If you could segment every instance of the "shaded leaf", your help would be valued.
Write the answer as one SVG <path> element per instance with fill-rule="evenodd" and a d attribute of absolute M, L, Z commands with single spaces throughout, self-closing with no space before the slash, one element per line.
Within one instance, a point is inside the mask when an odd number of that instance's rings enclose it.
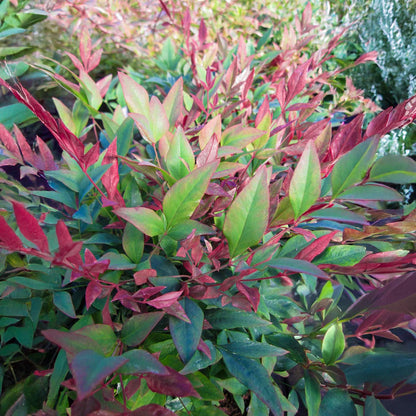
<path fill-rule="evenodd" d="M 376 181 L 399 184 L 412 183 L 416 183 L 416 162 L 409 157 L 398 155 L 386 155 L 377 160 L 371 169 L 369 179 L 372 181 Z"/>
<path fill-rule="evenodd" d="M 352 201 L 403 201 L 403 196 L 395 190 L 383 185 L 368 184 L 366 185 L 356 186 L 345 191 L 340 194 L 336 197 L 343 200 Z"/>
<path fill-rule="evenodd" d="M 147 313 L 132 316 L 124 325 L 121 332 L 121 338 L 122 342 L 129 346 L 136 346 L 143 342 L 152 330 L 161 319 L 164 315 L 164 312 L 151 312 Z"/>
<path fill-rule="evenodd" d="M 310 370 L 305 370 L 304 376 L 305 382 L 305 391 L 306 407 L 308 411 L 308 416 L 318 416 L 321 401 L 321 397 L 320 384 L 318 380 L 314 374 Z"/>
<path fill-rule="evenodd" d="M 349 395 L 347 391 L 335 388 L 328 391 L 323 398 L 321 404 L 319 412 L 319 416 L 332 416 L 336 415 L 349 416 L 357 416 L 357 411 L 353 401 Z M 367 416 L 367 411 L 365 412 L 366 416 Z"/>
<path fill-rule="evenodd" d="M 330 278 L 327 274 L 316 266 L 306 261 L 302 260 L 295 259 L 283 257 L 279 257 L 279 258 L 271 260 L 264 264 L 270 267 L 286 271 L 300 273 L 304 273 L 323 278 Z"/>
<path fill-rule="evenodd" d="M 345 344 L 344 336 L 341 323 L 335 321 L 328 329 L 324 337 L 322 344 L 322 352 L 323 358 L 326 364 L 329 365 L 333 364 L 340 356 L 344 350 Z"/>
<path fill-rule="evenodd" d="M 244 311 L 237 309 L 220 309 L 216 310 L 206 310 L 205 317 L 212 327 L 216 329 L 229 329 L 241 327 L 246 328 L 259 327 L 269 325 L 271 323 L 267 321 L 260 318 L 254 313 Z"/>
<path fill-rule="evenodd" d="M 135 349 L 126 352 L 120 356 L 128 360 L 123 366 L 118 369 L 119 373 L 127 375 L 149 373 L 159 374 L 168 376 L 169 372 L 153 355 L 146 351 L 141 349 Z"/>

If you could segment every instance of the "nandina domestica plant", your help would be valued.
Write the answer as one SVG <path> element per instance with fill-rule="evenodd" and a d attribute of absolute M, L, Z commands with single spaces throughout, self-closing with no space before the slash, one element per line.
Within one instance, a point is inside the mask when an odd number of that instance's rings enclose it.
<path fill-rule="evenodd" d="M 416 181 L 416 162 L 401 156 L 375 157 L 381 136 L 416 119 L 416 97 L 380 113 L 364 129 L 362 113 L 340 124 L 331 122 L 332 108 L 324 100 L 334 93 L 329 86 L 340 70 L 322 71 L 339 39 L 307 57 L 293 35 L 283 53 L 261 59 L 261 47 L 251 55 L 243 41 L 225 57 L 213 56 L 204 60 L 206 37 L 189 38 L 192 82 L 178 78 L 168 92 L 151 96 L 132 76 L 122 71 L 114 84 L 108 76 L 96 83 L 88 73 L 99 62 L 88 40 L 83 44 L 81 58 L 70 56 L 80 74 L 73 74 L 76 83 L 55 74 L 55 78 L 77 97 L 72 110 L 57 99 L 58 121 L 22 86 L 0 82 L 48 128 L 63 152 L 57 159 L 40 137 L 35 152 L 18 128 L 1 130 L 2 166 L 19 166 L 21 175 L 42 176 L 45 189 L 29 189 L 4 174 L 1 178 L 0 246 L 4 277 L 1 283 L 1 355 L 8 358 L 4 368 L 8 374 L 30 353 L 34 374 L 9 387 L 0 403 L 1 413 L 22 408 L 28 413 L 70 415 L 223 415 L 239 409 L 252 415 L 294 415 L 305 410 L 309 416 L 334 414 L 334 408 L 344 415 L 357 415 L 357 409 L 384 409 L 380 400 L 413 392 L 416 353 L 374 346 L 377 338 L 401 341 L 396 328 L 413 329 L 416 254 L 414 249 L 415 215 L 414 206 L 400 206 L 401 195 L 389 185 Z M 301 37 L 308 32 L 311 10 L 307 7 L 300 24 Z"/>

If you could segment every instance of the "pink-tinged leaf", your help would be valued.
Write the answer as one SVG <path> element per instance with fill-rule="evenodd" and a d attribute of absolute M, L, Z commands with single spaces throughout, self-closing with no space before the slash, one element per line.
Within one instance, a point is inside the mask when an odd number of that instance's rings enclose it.
<path fill-rule="evenodd" d="M 207 35 L 207 29 L 204 20 L 205 19 L 201 19 L 199 27 L 198 35 L 199 41 L 200 46 L 204 45 L 206 41 Z"/>
<path fill-rule="evenodd" d="M 110 86 L 112 79 L 112 75 L 110 74 L 101 79 L 97 82 L 96 83 L 97 88 L 102 99 L 105 96 Z"/>
<path fill-rule="evenodd" d="M 378 52 L 376 51 L 372 51 L 365 53 L 358 58 L 354 63 L 354 65 L 363 64 L 361 63 L 370 62 L 376 62 L 378 54 Z"/>
<path fill-rule="evenodd" d="M 269 210 L 269 203 L 268 174 L 266 169 L 263 165 L 245 187 L 237 196 L 231 205 L 226 214 L 224 223 L 223 232 L 228 242 L 230 255 L 232 257 L 242 254 L 246 249 L 258 243 L 262 237 L 267 227 Z"/>
<path fill-rule="evenodd" d="M 160 309 L 168 307 L 175 303 L 180 297 L 182 295 L 183 291 L 181 290 L 179 291 L 175 291 L 164 294 L 156 298 L 151 300 L 147 300 L 145 303 L 156 308 L 156 309 Z"/>
<path fill-rule="evenodd" d="M 115 137 L 108 147 L 105 155 L 102 162 L 103 165 L 111 163 L 111 167 L 104 174 L 101 179 L 103 185 L 107 192 L 109 200 L 113 200 L 121 201 L 122 197 L 117 188 L 119 181 L 119 176 L 117 154 L 117 137 Z"/>
<path fill-rule="evenodd" d="M 249 287 L 245 285 L 241 282 L 237 282 L 236 287 L 242 295 L 244 295 L 251 305 L 254 311 L 257 311 L 258 305 L 259 307 L 260 298 L 260 294 L 258 288 L 254 287 Z"/>
<path fill-rule="evenodd" d="M 157 311 L 159 312 L 154 312 L 138 314 L 131 317 L 123 326 L 121 333 L 121 339 L 123 343 L 129 346 L 136 346 L 142 343 L 147 337 L 152 330 L 162 318 L 164 316 L 164 312 Z"/>
<path fill-rule="evenodd" d="M 198 137 L 200 149 L 203 150 L 210 141 L 215 133 L 217 142 L 221 139 L 221 115 L 219 114 L 211 120 L 203 127 L 199 133 L 199 139 Z"/>
<path fill-rule="evenodd" d="M 113 211 L 115 214 L 124 219 L 133 225 L 145 234 L 151 237 L 163 234 L 165 230 L 163 220 L 158 216 L 156 212 L 148 208 L 140 207 L 130 207 L 126 208 L 124 207 L 122 208 L 118 208 Z"/>
<path fill-rule="evenodd" d="M 186 314 L 183 308 L 177 300 L 176 302 L 175 302 L 168 306 L 163 308 L 164 312 L 172 316 L 174 316 L 184 321 L 185 322 L 189 323 L 191 322 L 187 315 Z"/>
<path fill-rule="evenodd" d="M 367 219 L 364 216 L 351 211 L 345 208 L 335 207 L 328 208 L 324 208 L 319 210 L 314 211 L 307 216 L 318 219 L 323 219 L 340 222 L 348 224 L 356 224 L 367 225 L 368 223 Z"/>
<path fill-rule="evenodd" d="M 314 143 L 310 140 L 305 147 L 305 149 L 297 165 L 290 183 L 289 190 L 289 196 L 295 217 L 297 218 L 309 209 L 316 201 L 319 198 L 321 190 L 321 184 L 320 167 L 319 158 Z"/>
<path fill-rule="evenodd" d="M 21 132 L 17 126 L 15 125 L 13 129 L 17 142 L 24 160 L 33 166 L 36 166 L 36 156 L 27 142 L 26 139 Z"/>
<path fill-rule="evenodd" d="M 23 236 L 33 243 L 38 247 L 40 251 L 45 252 L 49 252 L 48 240 L 45 234 L 39 224 L 37 219 L 31 214 L 27 211 L 25 207 L 20 202 L 12 201 L 14 212 L 16 219 L 17 224 Z"/>
<path fill-rule="evenodd" d="M 85 167 L 87 168 L 96 163 L 100 155 L 100 144 L 98 141 L 96 144 L 91 147 L 85 155 L 84 162 L 85 160 Z"/>
<path fill-rule="evenodd" d="M 102 293 L 102 288 L 101 284 L 97 281 L 95 280 L 91 280 L 87 286 L 85 294 L 86 307 L 87 311 L 97 298 L 99 298 Z"/>
<path fill-rule="evenodd" d="M 88 30 L 89 29 L 83 28 L 81 32 L 79 47 L 80 56 L 85 68 L 87 67 L 89 58 L 91 54 L 92 48 L 91 38 L 88 32 Z"/>
<path fill-rule="evenodd" d="M 12 228 L 8 224 L 4 217 L 0 214 L 0 245 L 4 248 L 9 251 L 18 251 L 23 248 L 23 244 Z"/>
<path fill-rule="evenodd" d="M 83 243 L 81 242 L 73 242 L 72 238 L 66 225 L 63 220 L 59 220 L 56 226 L 56 233 L 59 246 L 59 250 L 55 254 L 54 263 L 59 263 L 67 259 L 78 266 L 82 265 L 82 259 L 80 253 Z"/>
<path fill-rule="evenodd" d="M 100 49 L 96 51 L 89 57 L 86 69 L 88 73 L 94 69 L 99 65 L 101 58 L 103 50 L 101 49 Z"/>
<path fill-rule="evenodd" d="M 311 22 L 312 14 L 312 7 L 310 2 L 308 2 L 302 14 L 301 25 L 303 30 L 306 31 L 308 28 Z"/>
<path fill-rule="evenodd" d="M 260 137 L 264 135 L 265 132 L 252 127 L 245 127 L 240 124 L 228 128 L 224 131 L 221 137 L 221 146 L 229 146 L 236 147 L 242 149 Z"/>
<path fill-rule="evenodd" d="M 163 106 L 165 110 L 169 123 L 170 128 L 174 127 L 176 122 L 180 116 L 182 111 L 183 103 L 183 81 L 180 77 L 175 83 L 165 98 L 163 102 Z"/>
<path fill-rule="evenodd" d="M 218 161 L 216 161 L 196 169 L 186 176 L 175 183 L 166 194 L 163 201 L 163 211 L 166 217 L 168 228 L 180 223 L 184 220 L 189 219 L 199 204 L 207 188 L 213 174 L 218 166 Z"/>
<path fill-rule="evenodd" d="M 83 70 L 83 65 L 79 59 L 76 56 L 69 52 L 64 53 L 70 58 L 73 64 L 79 71 Z"/>
<path fill-rule="evenodd" d="M 110 375 L 128 361 L 128 360 L 120 356 L 105 357 L 92 350 L 83 350 L 75 356 L 70 364 L 71 372 L 75 380 L 78 399 L 81 400 L 91 395 L 100 384 Z"/>
<path fill-rule="evenodd" d="M 142 285 L 146 283 L 149 277 L 156 277 L 158 272 L 154 269 L 145 269 L 137 272 L 133 275 L 136 285 L 138 286 Z"/>
<path fill-rule="evenodd" d="M 23 164 L 23 162 L 19 148 L 15 140 L 8 130 L 6 129 L 4 125 L 0 123 L 0 140 L 9 152 L 22 164 Z"/>
<path fill-rule="evenodd" d="M 310 262 L 317 256 L 323 252 L 337 233 L 339 231 L 333 231 L 329 233 L 318 238 L 298 253 L 295 258 L 301 260 L 305 261 Z"/>
<path fill-rule="evenodd" d="M 305 86 L 307 81 L 306 77 L 310 64 L 309 60 L 304 63 L 298 66 L 294 71 L 290 77 L 287 86 L 287 95 L 285 101 L 285 106 L 287 106 L 293 98 L 301 92 Z"/>
<path fill-rule="evenodd" d="M 211 137 L 206 145 L 200 153 L 197 158 L 196 163 L 197 167 L 201 167 L 216 160 L 217 159 L 219 144 L 216 134 L 214 133 Z"/>
<path fill-rule="evenodd" d="M 120 72 L 118 74 L 124 97 L 128 107 L 131 112 L 140 114 L 147 118 L 150 116 L 150 103 L 149 96 L 146 90 L 130 77 Z"/>
<path fill-rule="evenodd" d="M 183 375 L 168 367 L 167 367 L 170 373 L 168 376 L 162 375 L 149 374 L 144 377 L 147 383 L 149 388 L 154 392 L 162 394 L 171 396 L 182 397 L 193 396 L 199 398 L 199 394 L 197 393 L 189 380 Z"/>

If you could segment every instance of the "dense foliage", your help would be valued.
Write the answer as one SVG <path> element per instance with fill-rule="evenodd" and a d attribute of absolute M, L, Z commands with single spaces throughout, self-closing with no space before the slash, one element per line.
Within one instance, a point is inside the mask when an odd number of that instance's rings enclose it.
<path fill-rule="evenodd" d="M 67 53 L 73 68 L 37 65 L 74 97 L 70 100 L 53 99 L 59 117 L 54 118 L 26 88 L 10 77 L 0 83 L 47 128 L 52 139 L 28 140 L 16 125 L 10 130 L 0 124 L 0 189 L 0 337 L 1 414 L 72 415 L 226 415 L 232 414 L 265 415 L 387 415 L 381 401 L 415 392 L 416 354 L 400 344 L 401 338 L 413 333 L 415 308 L 415 206 L 402 204 L 403 197 L 392 187 L 416 181 L 416 161 L 396 154 L 376 158 L 380 139 L 394 129 L 402 129 L 416 118 L 415 96 L 376 115 L 367 127 L 362 124 L 372 105 L 358 94 L 344 70 L 375 59 L 371 52 L 355 60 L 339 60 L 343 31 L 318 41 L 312 19 L 312 7 L 308 4 L 302 14 L 280 31 L 278 42 L 272 26 L 250 40 L 240 36 L 236 45 L 225 38 L 218 42 L 209 37 L 209 26 L 186 9 L 179 14 L 183 44 L 165 41 L 156 60 L 157 74 L 120 70 L 116 76 L 98 71 L 103 51 L 95 46 L 86 28 L 82 33 L 78 55 Z M 170 10 L 167 4 L 160 2 L 166 15 Z"/>

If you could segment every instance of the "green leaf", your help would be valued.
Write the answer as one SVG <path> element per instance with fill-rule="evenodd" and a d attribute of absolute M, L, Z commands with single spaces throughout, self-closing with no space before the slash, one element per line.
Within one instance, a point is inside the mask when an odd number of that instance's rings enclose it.
<path fill-rule="evenodd" d="M 131 118 L 126 118 L 123 122 L 119 127 L 116 132 L 117 140 L 117 154 L 120 156 L 125 156 L 128 152 L 132 144 L 133 138 L 133 133 L 134 123 Z"/>
<path fill-rule="evenodd" d="M 385 409 L 380 400 L 376 399 L 375 397 L 371 395 L 366 397 L 364 410 L 365 414 L 365 416 L 392 416 L 392 414 Z"/>
<path fill-rule="evenodd" d="M 20 276 L 15 276 L 8 279 L 7 278 L 7 282 L 8 284 L 12 284 L 14 283 L 31 289 L 38 290 L 47 290 L 60 289 L 60 285 L 58 285 L 52 281 L 53 282 L 47 282 L 40 280 L 35 279 L 37 278 L 31 278 Z"/>
<path fill-rule="evenodd" d="M 409 157 L 398 155 L 386 155 L 377 160 L 371 169 L 369 178 L 371 181 L 392 183 L 397 184 L 416 183 L 416 162 Z"/>
<path fill-rule="evenodd" d="M 146 351 L 141 349 L 135 349 L 126 352 L 120 356 L 128 360 L 118 371 L 119 373 L 127 375 L 134 374 L 152 373 L 156 374 L 165 375 L 169 375 L 169 372 L 153 355 Z"/>
<path fill-rule="evenodd" d="M 127 362 L 127 359 L 121 356 L 105 357 L 92 350 L 84 350 L 77 354 L 76 355 L 70 364 L 71 372 L 75 380 L 76 388 L 78 394 L 77 399 L 81 400 L 89 396 L 95 389 L 106 377 L 110 375 Z"/>
<path fill-rule="evenodd" d="M 336 415 L 349 416 L 357 416 L 357 411 L 353 401 L 347 392 L 347 391 L 340 389 L 336 388 L 328 391 L 323 398 L 321 404 L 319 412 L 319 416 L 332 416 Z M 367 411 L 365 412 L 366 416 L 367 416 Z"/>
<path fill-rule="evenodd" d="M 111 166 L 111 164 L 107 164 L 103 165 L 98 166 L 94 165 L 89 167 L 87 171 L 91 178 L 93 182 L 97 184 L 101 178 Z M 79 201 L 81 202 L 88 193 L 94 186 L 90 179 L 85 175 L 84 175 L 79 185 Z"/>
<path fill-rule="evenodd" d="M 189 374 L 187 377 L 193 385 L 195 389 L 201 397 L 202 400 L 207 401 L 219 401 L 224 399 L 224 394 L 216 382 L 215 385 L 210 379 L 200 372 L 195 372 L 197 373 Z M 201 414 L 206 414 L 204 413 L 198 413 Z"/>
<path fill-rule="evenodd" d="M 286 271 L 299 273 L 303 273 L 323 278 L 328 278 L 329 276 L 323 271 L 313 264 L 303 260 L 288 258 L 284 257 L 280 257 L 269 261 L 264 265 L 274 268 Z"/>
<path fill-rule="evenodd" d="M 208 186 L 211 177 L 215 171 L 218 165 L 218 161 L 216 161 L 200 168 L 196 169 L 186 176 L 175 183 L 166 194 L 163 201 L 163 211 L 166 217 L 168 226 L 170 228 L 182 222 L 190 217 L 198 206 Z"/>
<path fill-rule="evenodd" d="M 129 346 L 136 346 L 140 344 L 144 341 L 151 331 L 161 319 L 164 315 L 164 312 L 152 312 L 148 313 L 143 313 L 135 315 L 128 320 L 124 325 L 121 332 L 121 339 L 123 343 Z"/>
<path fill-rule="evenodd" d="M 283 349 L 263 342 L 258 342 L 249 340 L 242 342 L 233 342 L 220 346 L 225 349 L 230 353 L 243 356 L 249 358 L 253 358 L 274 357 L 284 355 L 288 353 L 288 351 Z"/>
<path fill-rule="evenodd" d="M 183 362 L 186 363 L 190 360 L 196 351 L 201 338 L 204 315 L 199 306 L 193 301 L 188 298 L 185 298 L 179 302 L 183 308 L 186 314 L 190 318 L 190 323 L 184 322 L 184 321 L 173 316 L 169 316 L 169 329 L 174 343 Z"/>
<path fill-rule="evenodd" d="M 16 103 L 1 107 L 0 116 L 0 123 L 4 125 L 8 130 L 12 129 L 14 124 L 20 125 L 20 124 L 28 122 L 32 122 L 36 121 L 36 117 L 34 115 L 24 104 L 20 103 Z M 1 50 L 4 48 L 0 48 L 0 60 L 1 58 Z"/>
<path fill-rule="evenodd" d="M 151 237 L 156 236 L 163 234 L 165 230 L 163 220 L 158 216 L 156 212 L 148 208 L 140 207 L 129 207 L 131 208 L 121 207 L 123 208 L 118 208 L 112 211 L 116 214 L 130 223 L 143 233 Z"/>
<path fill-rule="evenodd" d="M 364 246 L 346 245 L 340 245 L 338 246 L 334 246 L 328 247 L 317 257 L 313 260 L 314 264 L 333 264 L 339 266 L 352 266 L 358 263 L 365 257 L 366 253 L 366 249 Z"/>
<path fill-rule="evenodd" d="M 345 347 L 345 341 L 341 322 L 334 322 L 328 329 L 324 337 L 322 344 L 322 353 L 324 361 L 327 365 L 332 365 L 340 356 L 343 352 Z"/>
<path fill-rule="evenodd" d="M 144 237 L 142 232 L 132 224 L 128 223 L 125 227 L 123 234 L 122 240 L 122 244 L 124 251 L 133 263 L 139 263 L 141 259 L 143 254 L 144 244 Z"/>
<path fill-rule="evenodd" d="M 336 163 L 331 174 L 331 178 L 333 197 L 335 197 L 345 189 L 359 182 L 363 179 L 374 160 L 376 153 L 378 142 L 377 138 L 370 138 L 354 147 L 353 149 L 341 157 Z"/>
<path fill-rule="evenodd" d="M 111 326 L 104 324 L 91 324 L 93 325 L 88 325 L 76 330 L 74 334 L 88 337 L 89 339 L 94 341 L 100 346 L 98 350 L 95 349 L 105 356 L 109 356 L 113 354 L 115 349 L 117 345 L 117 338 Z"/>
<path fill-rule="evenodd" d="M 216 329 L 229 329 L 242 327 L 243 328 L 251 328 L 265 326 L 269 325 L 271 323 L 258 317 L 255 313 L 249 312 L 244 311 L 236 309 L 219 309 L 217 310 L 207 310 L 205 313 L 205 317 L 212 327 Z"/>
<path fill-rule="evenodd" d="M 266 336 L 266 340 L 271 344 L 283 349 L 289 351 L 288 357 L 292 359 L 296 362 L 305 364 L 308 360 L 306 355 L 305 350 L 293 336 L 289 334 L 278 333 L 276 334 Z"/>
<path fill-rule="evenodd" d="M 318 380 L 314 374 L 308 370 L 305 370 L 304 376 L 305 382 L 305 391 L 306 407 L 308 411 L 308 416 L 318 416 L 321 400 L 320 384 Z"/>
<path fill-rule="evenodd" d="M 273 26 L 272 26 L 268 29 L 267 29 L 257 43 L 256 49 L 259 50 L 266 44 L 273 30 Z"/>
<path fill-rule="evenodd" d="M 234 257 L 242 253 L 248 248 L 258 243 L 262 237 L 267 227 L 268 220 L 269 202 L 268 177 L 266 168 L 262 167 L 237 196 L 229 208 L 225 218 L 223 231 L 229 245 L 230 257 Z"/>
<path fill-rule="evenodd" d="M 221 356 L 217 349 L 214 346 L 211 341 L 208 340 L 204 342 L 208 347 L 211 354 L 211 358 L 208 357 L 204 352 L 196 351 L 192 357 L 183 368 L 180 373 L 185 375 L 187 374 L 194 373 L 199 370 L 203 369 L 215 363 L 220 360 Z"/>
<path fill-rule="evenodd" d="M 52 191 L 32 191 L 31 193 L 34 195 L 60 202 L 65 205 L 76 210 L 77 206 L 74 193 L 68 190 L 66 191 L 62 191 L 58 192 Z"/>
<path fill-rule="evenodd" d="M 184 221 L 176 225 L 170 229 L 168 235 L 175 240 L 179 241 L 184 239 L 190 235 L 194 229 L 195 231 L 195 235 L 205 235 L 216 234 L 213 228 L 209 226 L 194 220 L 184 220 Z"/>
<path fill-rule="evenodd" d="M 368 184 L 366 185 L 356 186 L 352 188 L 348 189 L 337 196 L 338 199 L 350 201 L 402 201 L 403 199 L 402 195 L 393 189 L 383 185 Z"/>
<path fill-rule="evenodd" d="M 289 198 L 296 218 L 297 218 L 309 209 L 315 202 L 319 198 L 321 190 L 320 164 L 317 152 L 312 140 L 310 140 L 306 145 L 304 150 L 292 177 L 289 188 Z"/>
<path fill-rule="evenodd" d="M 234 354 L 230 353 L 225 349 L 220 347 L 221 352 L 223 355 L 223 359 L 227 368 L 233 376 L 250 390 L 255 393 L 260 400 L 267 405 L 274 415 L 282 415 L 282 409 L 274 386 L 265 368 L 260 363 L 255 360 Z"/>
<path fill-rule="evenodd" d="M 150 114 L 150 103 L 149 96 L 147 92 L 144 88 L 131 78 L 123 73 L 118 74 L 124 97 L 124 98 L 129 109 L 131 113 L 137 113 L 141 114 L 147 118 Z"/>
<path fill-rule="evenodd" d="M 54 292 L 53 295 L 53 302 L 56 307 L 62 312 L 66 315 L 72 318 L 76 318 L 76 315 L 72 301 L 71 295 L 67 292 L 65 291 L 62 291 L 58 292 Z"/>
<path fill-rule="evenodd" d="M 178 180 L 186 176 L 189 172 L 193 170 L 195 166 L 195 162 L 193 152 L 191 146 L 188 141 L 182 128 L 179 126 L 174 135 L 170 144 L 168 152 L 166 156 L 166 164 L 170 174 L 176 179 Z"/>
<path fill-rule="evenodd" d="M 69 369 L 65 352 L 62 348 L 58 354 L 54 364 L 54 369 L 51 375 L 49 383 L 49 388 L 47 402 L 47 407 L 54 408 L 59 392 L 62 383 L 65 379 Z"/>

